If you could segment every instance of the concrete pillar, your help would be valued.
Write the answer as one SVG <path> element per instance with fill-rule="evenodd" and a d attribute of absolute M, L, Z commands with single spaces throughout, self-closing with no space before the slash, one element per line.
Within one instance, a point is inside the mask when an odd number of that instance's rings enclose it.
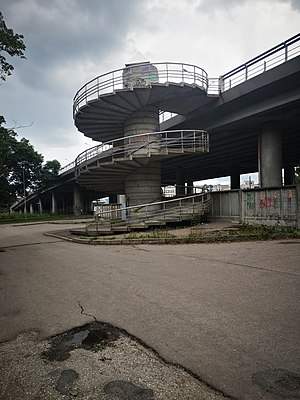
<path fill-rule="evenodd" d="M 147 204 L 160 201 L 161 197 L 161 167 L 160 162 L 154 162 L 146 166 L 137 169 L 128 175 L 125 179 L 125 190 L 127 202 L 127 206 L 133 206 L 143 204 Z M 155 206 L 150 209 L 158 209 L 160 206 Z"/>
<path fill-rule="evenodd" d="M 159 117 L 158 108 L 152 105 L 148 105 L 142 109 L 134 112 L 130 116 L 124 123 L 124 136 L 139 135 L 145 133 L 147 133 L 159 131 Z"/>
<path fill-rule="evenodd" d="M 73 206 L 73 211 L 75 216 L 81 215 L 82 206 L 81 199 L 81 195 L 80 186 L 76 183 L 75 182 L 74 189 Z"/>
<path fill-rule="evenodd" d="M 297 213 L 296 211 L 297 221 L 297 229 L 300 229 L 300 184 L 297 184 L 296 187 L 296 207 Z"/>
<path fill-rule="evenodd" d="M 34 210 L 33 205 L 31 202 L 29 206 L 30 212 L 30 214 L 34 214 Z"/>
<path fill-rule="evenodd" d="M 259 170 L 260 186 L 263 187 L 282 186 L 282 140 L 280 126 L 273 124 L 267 124 L 262 127 L 259 138 L 258 158 Z"/>
<path fill-rule="evenodd" d="M 189 180 L 185 183 L 187 184 L 186 193 L 188 195 L 193 195 L 193 181 Z"/>
<path fill-rule="evenodd" d="M 178 166 L 176 169 L 176 196 L 180 197 L 185 195 L 185 172 L 183 167 L 182 166 Z"/>
<path fill-rule="evenodd" d="M 51 214 L 56 214 L 57 212 L 57 206 L 56 197 L 54 192 L 52 192 L 51 195 Z"/>
<path fill-rule="evenodd" d="M 117 196 L 116 194 L 112 194 L 110 195 L 109 196 L 109 204 L 113 204 L 117 203 Z"/>
<path fill-rule="evenodd" d="M 284 185 L 293 185 L 295 182 L 295 171 L 294 166 L 290 165 L 284 167 Z"/>
<path fill-rule="evenodd" d="M 149 149 L 151 149 L 151 155 L 155 154 L 156 148 L 159 153 L 160 145 L 160 136 L 153 135 L 149 138 L 148 136 L 137 136 L 145 133 L 149 133 L 159 131 L 159 117 L 158 108 L 154 106 L 147 106 L 142 109 L 135 112 L 124 122 L 124 136 L 134 136 L 125 140 L 125 156 L 130 156 L 140 162 L 141 166 L 131 173 L 125 179 L 125 192 L 128 206 L 132 206 L 142 204 L 148 204 L 154 202 L 160 201 L 161 195 L 161 167 L 159 161 L 154 162 L 148 157 L 145 163 L 145 159 L 149 154 Z M 157 206 L 152 208 L 159 208 Z"/>
<path fill-rule="evenodd" d="M 42 201 L 40 197 L 38 201 L 39 214 L 42 214 L 43 212 L 43 210 Z"/>
<path fill-rule="evenodd" d="M 240 179 L 239 166 L 237 165 L 232 165 L 231 167 L 230 184 L 231 190 L 236 189 L 240 189 Z"/>
<path fill-rule="evenodd" d="M 122 209 L 126 208 L 126 196 L 124 195 L 119 195 L 118 194 L 117 199 L 118 204 L 120 204 Z M 122 210 L 121 214 L 121 218 L 122 220 L 126 220 L 126 210 Z"/>

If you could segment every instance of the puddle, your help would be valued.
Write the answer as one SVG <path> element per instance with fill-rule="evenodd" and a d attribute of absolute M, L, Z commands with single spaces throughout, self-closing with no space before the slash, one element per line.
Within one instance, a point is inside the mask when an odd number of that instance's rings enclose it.
<path fill-rule="evenodd" d="M 300 398 L 300 376 L 293 372 L 283 369 L 277 368 L 264 371 L 261 371 L 253 375 L 252 380 L 256 384 L 266 391 L 274 394 L 279 395 L 285 398 Z"/>
<path fill-rule="evenodd" d="M 52 361 L 63 361 L 69 358 L 71 351 L 78 348 L 81 348 L 92 351 L 101 351 L 106 347 L 112 345 L 113 342 L 119 338 L 119 333 L 117 329 L 108 324 L 97 322 L 93 322 L 93 323 L 77 328 L 56 336 L 50 339 L 51 347 L 46 351 L 42 353 L 42 358 Z"/>

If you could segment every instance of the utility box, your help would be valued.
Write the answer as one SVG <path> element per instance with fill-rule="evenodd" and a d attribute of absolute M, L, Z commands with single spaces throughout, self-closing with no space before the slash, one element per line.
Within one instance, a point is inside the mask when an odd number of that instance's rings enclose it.
<path fill-rule="evenodd" d="M 151 86 L 151 84 L 159 82 L 158 71 L 156 67 L 149 62 L 144 63 L 126 64 L 125 63 L 125 67 L 123 71 L 123 87 L 126 89 L 131 89 L 135 87 L 140 87 Z"/>

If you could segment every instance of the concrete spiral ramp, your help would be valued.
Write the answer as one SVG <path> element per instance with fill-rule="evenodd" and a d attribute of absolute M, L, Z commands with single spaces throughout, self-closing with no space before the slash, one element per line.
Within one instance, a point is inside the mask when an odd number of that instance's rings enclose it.
<path fill-rule="evenodd" d="M 137 64 L 128 64 L 123 68 L 98 77 L 84 85 L 74 96 L 74 121 L 77 128 L 87 136 L 102 143 L 78 155 L 75 164 L 75 174 L 77 182 L 82 186 L 109 194 L 125 194 L 128 207 L 158 202 L 161 195 L 161 159 L 173 157 L 181 157 L 187 154 L 209 152 L 208 133 L 202 130 L 174 131 L 159 131 L 159 111 L 166 111 L 183 114 L 194 105 L 198 107 L 210 101 L 207 95 L 208 79 L 206 72 L 200 68 L 189 64 L 165 63 L 151 64 L 147 62 Z"/>

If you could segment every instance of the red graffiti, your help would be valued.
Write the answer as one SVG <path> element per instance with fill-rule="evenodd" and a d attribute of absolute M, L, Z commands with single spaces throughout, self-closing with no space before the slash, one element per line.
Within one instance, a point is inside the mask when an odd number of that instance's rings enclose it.
<path fill-rule="evenodd" d="M 270 208 L 272 205 L 272 199 L 269 197 L 265 197 L 260 199 L 259 207 L 262 208 Z"/>

